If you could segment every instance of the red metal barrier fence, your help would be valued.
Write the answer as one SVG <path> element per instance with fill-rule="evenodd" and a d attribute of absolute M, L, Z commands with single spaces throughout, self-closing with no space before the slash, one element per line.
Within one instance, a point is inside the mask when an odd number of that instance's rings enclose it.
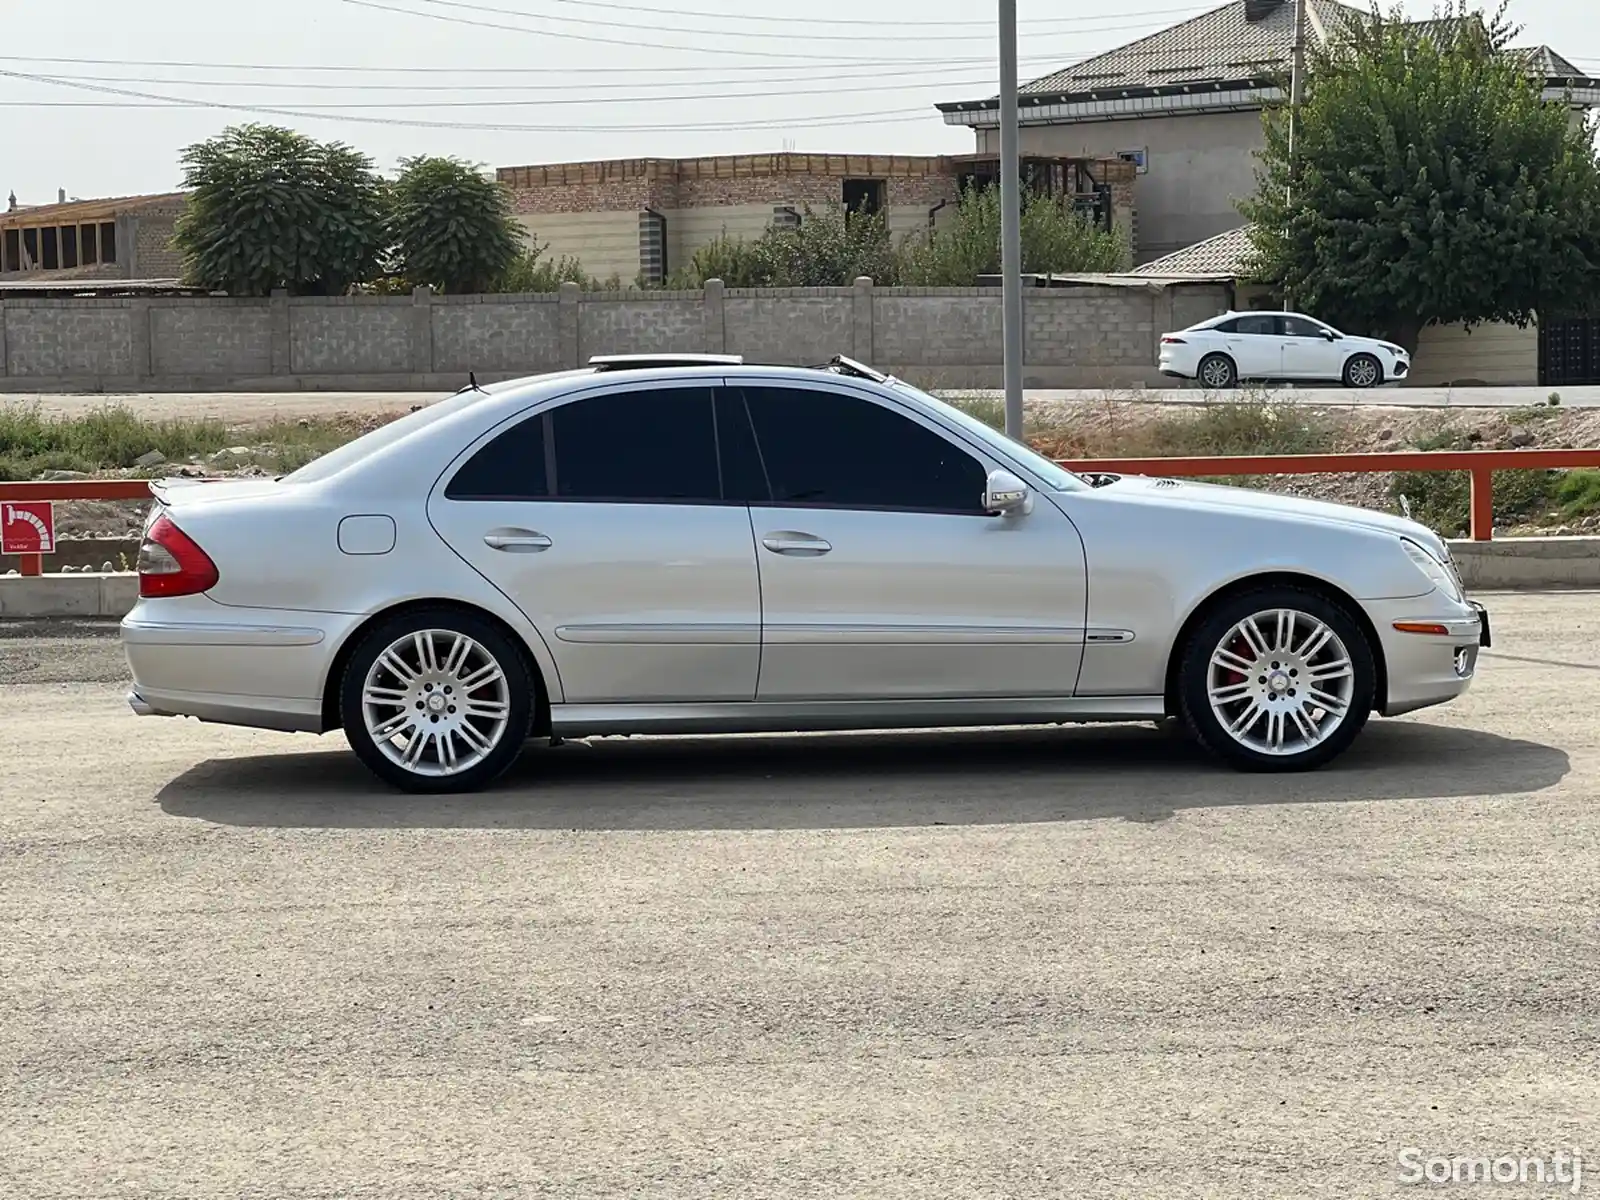
<path fill-rule="evenodd" d="M 1073 460 L 1060 460 L 1070 470 L 1163 476 L 1245 476 L 1408 471 L 1467 471 L 1471 476 L 1470 537 L 1480 541 L 1491 540 L 1493 471 L 1600 468 L 1600 449 L 1515 449 L 1511 450 L 1378 452 L 1372 453 Z M 138 501 L 152 498 L 146 480 L 77 480 L 58 482 L 0 483 L 0 501 Z M 38 575 L 42 570 L 41 555 L 22 555 L 21 574 Z"/>

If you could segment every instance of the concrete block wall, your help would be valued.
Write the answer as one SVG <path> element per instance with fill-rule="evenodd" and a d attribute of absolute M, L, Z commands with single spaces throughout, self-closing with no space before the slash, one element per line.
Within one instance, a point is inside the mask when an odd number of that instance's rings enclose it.
<path fill-rule="evenodd" d="M 425 289 L 399 297 L 29 299 L 0 301 L 0 391 L 454 390 L 472 370 L 483 382 L 579 366 L 595 354 L 686 352 L 737 353 L 756 363 L 820 363 L 841 352 L 932 387 L 998 387 L 1001 373 L 1001 299 L 997 289 L 876 288 L 864 279 L 848 288 L 738 290 L 712 280 L 702 291 L 584 291 L 572 283 L 555 295 L 440 296 Z M 1229 299 L 1223 287 L 1195 284 L 1179 290 L 1104 286 L 1030 291 L 1025 302 L 1025 381 L 1035 387 L 1154 385 L 1161 382 L 1155 368 L 1159 333 L 1225 310 Z"/>

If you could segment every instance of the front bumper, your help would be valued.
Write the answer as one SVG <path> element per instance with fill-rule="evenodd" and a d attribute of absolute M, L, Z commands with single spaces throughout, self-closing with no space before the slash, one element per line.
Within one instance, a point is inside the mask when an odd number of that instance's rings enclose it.
<path fill-rule="evenodd" d="M 1416 599 L 1380 602 L 1368 605 L 1384 656 L 1388 689 L 1379 710 L 1384 716 L 1395 716 L 1455 700 L 1468 690 L 1475 676 L 1481 650 L 1491 645 L 1489 614 L 1482 605 L 1472 601 L 1457 602 L 1437 591 Z"/>

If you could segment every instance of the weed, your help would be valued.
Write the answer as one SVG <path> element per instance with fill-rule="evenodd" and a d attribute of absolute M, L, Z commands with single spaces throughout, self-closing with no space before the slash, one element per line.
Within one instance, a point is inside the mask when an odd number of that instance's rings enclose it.
<path fill-rule="evenodd" d="M 1391 496 L 1397 500 L 1403 495 L 1409 501 L 1413 518 L 1446 536 L 1461 536 L 1468 532 L 1470 521 L 1470 475 L 1463 471 L 1397 472 L 1391 485 Z M 1518 523 L 1548 510 L 1556 501 L 1563 481 L 1561 472 L 1546 470 L 1509 470 L 1493 472 L 1493 514 L 1496 524 L 1505 525 Z M 1595 499 L 1600 502 L 1600 477 L 1595 482 Z"/>
<path fill-rule="evenodd" d="M 0 480 L 31 480 L 46 471 L 63 470 L 90 472 L 132 468 L 143 455 L 156 450 L 169 462 L 181 462 L 238 444 L 246 439 L 260 451 L 239 457 L 237 465 L 258 465 L 273 471 L 290 471 L 356 435 L 360 430 L 338 420 L 282 422 L 246 432 L 233 430 L 216 420 L 182 418 L 147 420 L 122 407 L 108 406 L 73 419 L 45 418 L 37 405 L 0 405 Z"/>

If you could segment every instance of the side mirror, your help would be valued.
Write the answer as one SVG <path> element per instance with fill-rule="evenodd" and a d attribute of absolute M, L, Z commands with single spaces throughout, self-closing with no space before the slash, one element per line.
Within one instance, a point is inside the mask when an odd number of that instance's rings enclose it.
<path fill-rule="evenodd" d="M 1026 513 L 1031 511 L 1032 499 L 1030 491 L 1026 484 L 1008 471 L 994 470 L 988 475 L 983 502 L 984 511 L 997 514 Z"/>
<path fill-rule="evenodd" d="M 1339 335 L 1331 330 L 1323 330 L 1323 336 L 1330 342 L 1334 342 L 1338 340 Z"/>

